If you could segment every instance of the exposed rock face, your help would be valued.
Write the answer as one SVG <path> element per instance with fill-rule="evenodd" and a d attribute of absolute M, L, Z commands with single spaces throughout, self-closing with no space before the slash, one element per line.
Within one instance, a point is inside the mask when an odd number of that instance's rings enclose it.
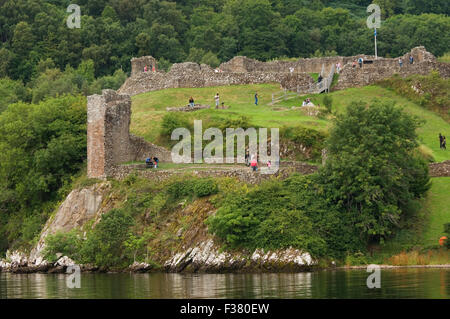
<path fill-rule="evenodd" d="M 171 161 L 170 153 L 164 149 L 147 142 L 137 137 L 130 135 L 129 130 L 131 115 L 131 100 L 129 95 L 119 94 L 112 90 L 103 90 L 102 95 L 93 95 L 88 97 L 87 153 L 88 161 L 88 177 L 93 178 L 105 178 L 111 175 L 111 172 L 117 164 L 129 161 L 140 160 L 144 160 L 147 155 L 155 156 L 167 162 Z"/>
<path fill-rule="evenodd" d="M 178 272 L 182 271 L 191 272 L 243 271 L 249 270 L 272 271 L 296 271 L 307 270 L 318 263 L 306 252 L 291 248 L 282 250 L 264 252 L 260 249 L 255 250 L 251 255 L 246 252 L 220 252 L 218 247 L 214 243 L 212 238 L 196 246 L 189 248 L 183 252 L 180 252 L 171 257 L 164 265 L 165 271 Z"/>
<path fill-rule="evenodd" d="M 67 232 L 74 228 L 82 226 L 86 222 L 94 218 L 99 211 L 103 199 L 110 189 L 109 181 L 84 188 L 72 190 L 65 200 L 60 206 L 54 217 L 49 219 L 44 227 L 38 242 L 30 254 L 30 264 L 39 265 L 43 262 L 42 253 L 45 246 L 45 238 L 50 234 L 54 234 L 59 231 L 62 232 Z"/>
<path fill-rule="evenodd" d="M 75 264 L 75 262 L 73 260 L 66 256 L 64 256 L 59 259 L 58 260 L 55 264 L 55 266 L 59 266 L 64 267 L 74 266 Z"/>

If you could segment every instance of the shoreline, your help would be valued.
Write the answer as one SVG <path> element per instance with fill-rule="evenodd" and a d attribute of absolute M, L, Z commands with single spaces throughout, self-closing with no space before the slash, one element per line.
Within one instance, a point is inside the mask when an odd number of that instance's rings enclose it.
<path fill-rule="evenodd" d="M 118 270 L 106 270 L 96 269 L 96 267 L 88 268 L 81 267 L 81 273 L 93 274 L 97 273 L 106 274 L 110 274 L 131 273 L 135 274 L 150 273 L 167 273 L 190 274 L 253 274 L 276 273 L 299 273 L 321 271 L 352 270 L 366 270 L 368 265 L 359 265 L 357 266 L 320 267 L 305 267 L 305 269 L 299 270 L 275 269 L 277 268 L 269 269 L 225 269 L 221 271 L 166 271 L 163 269 L 129 269 L 129 268 Z M 0 273 L 25 274 L 65 274 L 67 267 L 57 266 L 59 267 L 29 267 L 25 266 L 11 269 L 6 269 L 0 268 Z M 424 265 L 388 265 L 377 265 L 382 269 L 450 269 L 450 264 Z"/>

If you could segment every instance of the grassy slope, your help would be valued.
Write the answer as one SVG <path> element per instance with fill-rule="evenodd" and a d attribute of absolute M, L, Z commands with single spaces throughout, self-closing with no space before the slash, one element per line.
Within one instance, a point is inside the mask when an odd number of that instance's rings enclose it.
<path fill-rule="evenodd" d="M 280 127 L 284 125 L 297 125 L 301 124 L 305 126 L 323 128 L 327 127 L 327 121 L 304 116 L 299 110 L 280 109 L 276 106 L 269 106 L 273 93 L 279 93 L 280 89 L 278 84 L 263 84 L 257 85 L 223 86 L 221 87 L 168 89 L 166 90 L 146 93 L 132 97 L 133 107 L 131 129 L 132 133 L 139 135 L 150 141 L 157 141 L 161 120 L 166 112 L 165 107 L 186 105 L 190 96 L 194 97 L 196 104 L 208 104 L 213 108 L 184 114 L 191 119 L 214 119 L 237 118 L 243 115 L 249 117 L 252 124 L 264 127 Z M 221 97 L 221 101 L 231 108 L 218 111 L 214 108 L 214 95 L 218 92 Z M 259 96 L 259 106 L 254 105 L 254 95 L 257 91 Z"/>
<path fill-rule="evenodd" d="M 150 141 L 157 142 L 161 120 L 166 112 L 165 108 L 169 106 L 179 106 L 187 104 L 188 99 L 192 95 L 197 103 L 214 106 L 214 95 L 218 91 L 223 102 L 232 108 L 224 110 L 209 109 L 185 114 L 189 119 L 217 119 L 236 118 L 243 115 L 248 116 L 252 124 L 265 127 L 280 127 L 284 125 L 292 126 L 299 125 L 325 129 L 331 124 L 327 121 L 303 115 L 300 110 L 292 110 L 291 106 L 300 106 L 305 96 L 283 101 L 273 106 L 268 105 L 271 101 L 272 93 L 280 92 L 279 84 L 262 84 L 260 85 L 247 85 L 201 88 L 187 88 L 171 89 L 141 94 L 133 97 L 133 110 L 131 128 L 132 133 L 141 136 Z M 405 107 L 406 111 L 418 116 L 426 122 L 418 131 L 420 140 L 431 152 L 435 160 L 439 162 L 450 159 L 450 150 L 444 151 L 439 149 L 438 134 L 441 133 L 450 137 L 450 124 L 446 122 L 439 116 L 431 111 L 427 110 L 387 89 L 376 86 L 368 86 L 361 88 L 353 88 L 331 93 L 333 100 L 333 111 L 342 113 L 352 100 L 361 100 L 369 102 L 376 98 L 383 101 L 392 100 L 400 106 Z M 308 95 L 314 103 L 323 105 L 323 95 Z M 260 101 L 258 106 L 254 105 L 254 92 L 258 92 Z"/>
<path fill-rule="evenodd" d="M 422 235 L 422 242 L 424 246 L 433 246 L 437 244 L 440 237 L 445 235 L 443 231 L 443 223 L 450 223 L 450 202 L 449 204 L 450 196 L 450 178 L 446 177 L 432 178 L 432 186 L 428 194 L 425 205 L 425 209 L 427 213 L 427 224 Z"/>

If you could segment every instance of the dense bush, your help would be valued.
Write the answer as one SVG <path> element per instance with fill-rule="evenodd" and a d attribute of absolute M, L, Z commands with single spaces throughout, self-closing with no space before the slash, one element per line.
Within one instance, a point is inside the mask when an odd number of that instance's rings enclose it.
<path fill-rule="evenodd" d="M 423 159 L 415 156 L 415 151 L 418 146 L 416 128 L 420 125 L 420 121 L 391 104 L 382 104 L 375 101 L 368 107 L 363 103 L 352 103 L 347 110 L 347 114 L 338 116 L 327 143 L 328 156 L 326 164 L 320 172 L 321 181 L 326 195 L 332 205 L 336 205 L 340 211 L 349 216 L 353 221 L 361 236 L 367 239 L 383 240 L 394 232 L 402 216 L 414 200 L 423 196 L 430 187 L 427 164 Z"/>
<path fill-rule="evenodd" d="M 38 104 L 17 103 L 9 105 L 7 109 L 0 114 L 0 212 L 4 218 L 0 220 L 0 233 L 2 238 L 7 238 L 8 242 L 18 245 L 25 243 L 31 244 L 30 240 L 38 234 L 42 225 L 53 210 L 53 205 L 52 201 L 57 200 L 57 191 L 65 183 L 70 181 L 70 176 L 80 170 L 86 155 L 86 99 L 81 96 L 66 96 L 59 98 L 49 99 Z"/>
<path fill-rule="evenodd" d="M 218 193 L 218 185 L 214 180 L 209 178 L 203 179 L 189 179 L 171 182 L 167 187 L 166 190 L 171 199 L 178 199 L 189 196 L 203 197 L 211 195 Z"/>
<path fill-rule="evenodd" d="M 320 195 L 320 188 L 316 181 L 316 175 L 306 176 L 294 175 L 284 181 L 269 181 L 255 187 L 247 192 L 232 193 L 223 200 L 216 214 L 207 220 L 210 231 L 222 239 L 229 247 L 254 249 L 256 248 L 273 249 L 293 247 L 306 250 L 316 256 L 328 256 L 343 257 L 347 251 L 360 249 L 363 244 L 355 234 L 350 225 L 338 211 L 328 205 L 327 200 Z"/>
<path fill-rule="evenodd" d="M 45 247 L 43 253 L 45 259 L 50 262 L 55 262 L 58 258 L 57 254 L 62 254 L 62 256 L 69 256 L 73 260 L 79 262 L 81 259 L 81 249 L 83 241 L 81 238 L 79 233 L 74 229 L 68 232 L 58 232 L 54 234 L 50 234 L 46 237 L 45 242 Z"/>
<path fill-rule="evenodd" d="M 95 265 L 108 268 L 113 267 L 123 267 L 129 265 L 131 261 L 131 257 L 127 250 L 125 243 L 130 236 L 129 230 L 134 222 L 132 218 L 121 209 L 113 209 L 103 215 L 100 221 L 91 232 L 89 232 L 86 240 L 83 244 L 80 252 L 81 258 L 81 262 L 95 264 Z"/>
<path fill-rule="evenodd" d="M 88 232 L 86 239 L 83 239 L 80 233 L 75 229 L 66 233 L 58 232 L 52 235 L 48 235 L 45 242 L 44 256 L 48 261 L 53 262 L 57 260 L 57 254 L 62 254 L 62 256 L 68 256 L 78 263 L 89 263 L 103 268 L 120 267 L 124 267 L 130 264 L 132 255 L 129 250 L 131 239 L 137 240 L 130 232 L 130 228 L 133 224 L 133 219 L 121 209 L 113 209 L 102 216 L 100 221 L 93 230 Z"/>

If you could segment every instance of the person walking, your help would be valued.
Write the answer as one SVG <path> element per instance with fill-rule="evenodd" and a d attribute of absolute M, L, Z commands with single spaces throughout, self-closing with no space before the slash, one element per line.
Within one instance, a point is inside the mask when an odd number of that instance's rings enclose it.
<path fill-rule="evenodd" d="M 191 96 L 189 100 L 189 105 L 192 107 L 194 107 L 194 100 L 192 96 Z"/>
<path fill-rule="evenodd" d="M 362 68 L 363 60 L 363 58 L 361 57 L 358 59 L 359 67 Z"/>
<path fill-rule="evenodd" d="M 441 133 L 439 133 L 439 139 L 440 149 L 444 148 L 443 147 L 442 144 L 443 146 L 443 135 L 442 137 Z"/>
<path fill-rule="evenodd" d="M 254 98 L 255 98 L 255 105 L 258 105 L 258 95 L 256 91 Z"/>
<path fill-rule="evenodd" d="M 414 59 L 412 55 L 411 56 L 410 54 L 409 59 L 410 64 L 413 64 L 414 60 Z"/>
<path fill-rule="evenodd" d="M 251 161 L 251 165 L 250 163 L 253 172 L 256 172 L 257 170 L 257 162 L 256 157 L 253 157 Z"/>
<path fill-rule="evenodd" d="M 216 109 L 218 109 L 220 100 L 219 94 L 218 92 L 215 96 L 215 101 Z"/>
<path fill-rule="evenodd" d="M 157 157 L 153 157 L 154 167 L 155 168 L 157 168 L 159 163 L 159 159 Z"/>
<path fill-rule="evenodd" d="M 403 66 L 403 62 L 401 58 L 400 57 L 398 63 L 399 61 L 399 66 L 402 67 Z"/>
<path fill-rule="evenodd" d="M 447 137 L 443 136 L 442 149 L 446 150 L 446 138 Z"/>

